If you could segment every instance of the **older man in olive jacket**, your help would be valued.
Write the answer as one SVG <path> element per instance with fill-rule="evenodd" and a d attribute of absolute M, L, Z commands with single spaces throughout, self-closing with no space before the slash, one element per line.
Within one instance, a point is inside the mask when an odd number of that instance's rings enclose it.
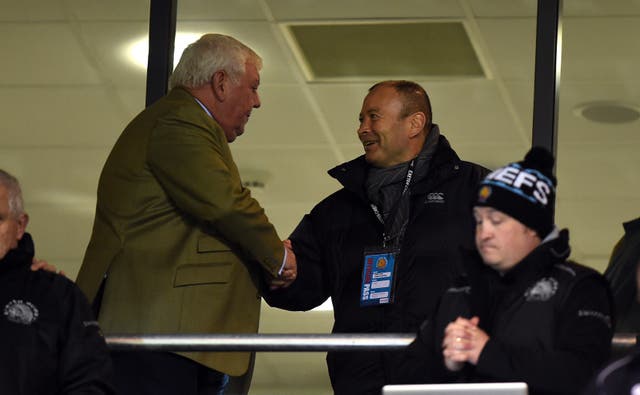
<path fill-rule="evenodd" d="M 99 320 L 106 333 L 257 333 L 260 307 L 260 287 L 269 283 L 282 286 L 295 277 L 295 258 L 291 252 L 287 253 L 279 237 L 258 203 L 243 186 L 228 144 L 241 134 L 253 108 L 261 106 L 257 91 L 261 61 L 256 53 L 232 37 L 209 34 L 189 46 L 185 51 L 171 79 L 172 89 L 167 95 L 138 115 L 125 129 L 108 157 L 100 178 L 94 228 L 77 281 L 90 300 L 95 299 L 105 278 Z M 191 373 L 185 373 L 183 383 L 172 373 L 166 383 L 162 381 L 166 375 L 179 369 L 156 359 L 153 363 L 129 362 L 136 367 L 136 375 L 120 382 L 120 391 L 188 394 L 187 383 L 191 383 Z M 199 353 L 180 354 L 197 363 L 195 380 L 203 375 L 196 372 L 203 366 L 222 375 L 218 388 L 224 389 L 228 375 L 239 376 L 247 371 L 250 361 L 250 353 Z M 116 360 L 116 380 L 119 372 L 128 373 Z M 136 381 L 156 381 L 152 388 Z M 186 359 L 169 353 L 163 357 Z M 206 384 L 198 384 L 194 394 Z M 139 369 L 152 371 L 140 375 Z"/>

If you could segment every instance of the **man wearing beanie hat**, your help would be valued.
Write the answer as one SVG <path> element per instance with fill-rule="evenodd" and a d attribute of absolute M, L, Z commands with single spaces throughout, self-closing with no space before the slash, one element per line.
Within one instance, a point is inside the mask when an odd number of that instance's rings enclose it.
<path fill-rule="evenodd" d="M 589 379 L 608 358 L 612 335 L 611 298 L 607 283 L 599 273 L 589 268 L 567 260 L 570 253 L 568 230 L 557 230 L 553 221 L 556 181 L 552 173 L 554 159 L 547 150 L 536 147 L 527 153 L 524 161 L 510 164 L 491 173 L 481 182 L 473 212 L 476 223 L 475 237 L 477 252 L 470 253 L 466 273 L 443 295 L 437 314 L 432 321 L 423 323 L 420 334 L 421 342 L 433 356 L 434 370 L 440 370 L 443 381 L 501 382 L 522 381 L 527 383 L 530 394 L 578 394 Z"/>

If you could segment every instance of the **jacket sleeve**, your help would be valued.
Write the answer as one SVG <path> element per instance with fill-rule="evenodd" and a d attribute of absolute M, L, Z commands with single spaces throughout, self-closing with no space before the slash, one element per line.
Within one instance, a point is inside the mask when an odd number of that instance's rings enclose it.
<path fill-rule="evenodd" d="M 559 320 L 554 331 L 554 346 L 548 350 L 538 344 L 508 345 L 506 341 L 491 338 L 486 344 L 480 356 L 477 367 L 477 372 L 500 381 L 518 380 L 527 382 L 529 386 L 541 390 L 568 394 L 578 392 L 588 381 L 608 358 L 612 340 L 611 301 L 610 294 L 604 280 L 593 275 L 581 279 L 568 294 L 564 302 L 556 313 Z"/>
<path fill-rule="evenodd" d="M 68 280 L 61 278 L 55 281 L 67 283 L 62 285 L 64 295 L 60 298 L 62 324 L 60 336 L 61 340 L 61 346 L 58 371 L 61 394 L 69 395 L 106 394 L 116 394 L 112 383 L 113 377 L 111 361 L 105 341 L 97 321 L 95 321 L 86 298 L 75 284 Z"/>
<path fill-rule="evenodd" d="M 153 132 L 148 147 L 148 163 L 152 172 L 167 194 L 178 208 L 222 237 L 241 250 L 245 257 L 258 262 L 265 270 L 275 277 L 282 265 L 284 257 L 284 247 L 273 226 L 256 200 L 251 197 L 249 190 L 243 187 L 223 133 L 213 126 L 211 131 L 202 126 L 182 120 L 161 120 Z"/>
<path fill-rule="evenodd" d="M 290 287 L 269 292 L 263 296 L 270 306 L 295 311 L 305 311 L 321 305 L 330 295 L 330 289 L 328 283 L 328 271 L 321 247 L 322 241 L 318 234 L 317 224 L 314 220 L 315 213 L 305 215 L 290 237 L 297 260 L 297 277 Z"/>

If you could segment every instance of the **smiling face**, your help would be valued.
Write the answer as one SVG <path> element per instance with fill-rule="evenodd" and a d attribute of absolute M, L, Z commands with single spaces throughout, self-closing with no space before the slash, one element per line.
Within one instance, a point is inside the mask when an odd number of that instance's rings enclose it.
<path fill-rule="evenodd" d="M 502 273 L 512 269 L 540 244 L 540 239 L 534 230 L 530 229 L 515 219 L 491 207 L 474 207 L 473 211 L 476 224 L 475 238 L 476 246 L 485 264 Z"/>
<path fill-rule="evenodd" d="M 385 168 L 409 161 L 418 154 L 412 148 L 411 140 L 412 132 L 412 116 L 402 116 L 403 110 L 403 102 L 401 96 L 394 87 L 382 85 L 376 88 L 366 96 L 359 117 L 360 125 L 357 132 L 358 136 L 364 147 L 366 161 L 376 167 Z"/>
<path fill-rule="evenodd" d="M 233 142 L 239 136 L 243 134 L 246 125 L 254 108 L 259 108 L 261 104 L 258 93 L 258 89 L 260 82 L 260 78 L 258 68 L 254 62 L 247 62 L 245 65 L 245 72 L 238 77 L 236 82 L 229 78 L 225 82 L 225 88 L 227 89 L 225 101 L 220 104 L 220 111 L 216 111 L 214 115 L 217 120 L 224 131 L 228 142 Z"/>

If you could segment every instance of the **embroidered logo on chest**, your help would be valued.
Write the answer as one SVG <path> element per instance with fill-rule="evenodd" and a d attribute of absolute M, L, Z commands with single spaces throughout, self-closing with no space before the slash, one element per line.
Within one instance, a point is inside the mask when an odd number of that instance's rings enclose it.
<path fill-rule="evenodd" d="M 13 300 L 5 305 L 3 312 L 4 316 L 10 321 L 16 323 L 26 325 L 30 325 L 36 321 L 38 317 L 39 313 L 38 309 L 31 302 L 20 300 Z"/>
<path fill-rule="evenodd" d="M 428 194 L 425 200 L 425 204 L 435 203 L 439 203 L 441 204 L 445 203 L 445 196 L 444 192 L 433 192 Z"/>
<path fill-rule="evenodd" d="M 546 301 L 555 295 L 558 287 L 558 281 L 555 279 L 550 277 L 548 278 L 544 278 L 540 280 L 526 291 L 524 296 L 526 301 L 530 302 L 533 301 Z"/>

